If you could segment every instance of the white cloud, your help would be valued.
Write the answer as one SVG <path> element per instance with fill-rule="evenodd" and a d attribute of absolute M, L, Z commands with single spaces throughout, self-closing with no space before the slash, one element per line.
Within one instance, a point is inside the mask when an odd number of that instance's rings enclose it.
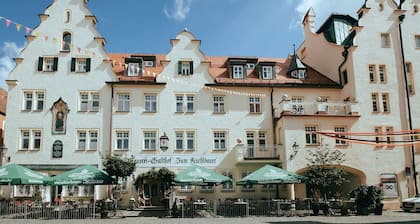
<path fill-rule="evenodd" d="M 327 1 L 323 0 L 300 0 L 295 9 L 299 13 L 298 17 L 293 20 L 290 26 L 291 29 L 300 27 L 301 22 L 303 17 L 309 8 L 312 7 L 314 10 L 316 15 L 315 28 L 319 27 L 332 13 L 347 14 L 351 16 L 356 17 L 356 13 L 359 8 L 364 4 L 364 0 L 338 0 L 330 1 L 332 0 Z"/>
<path fill-rule="evenodd" d="M 12 58 L 16 58 L 19 54 L 23 47 L 19 47 L 16 43 L 12 42 L 4 42 L 2 47 L 1 45 L 0 50 L 0 55 L 2 55 L 0 58 L 0 87 L 6 90 L 7 90 L 7 86 L 5 82 L 7 78 L 10 71 L 15 67 L 15 63 Z"/>
<path fill-rule="evenodd" d="M 174 4 L 173 9 L 169 11 L 167 6 L 165 4 L 163 10 L 163 11 L 165 15 L 169 18 L 174 19 L 180 21 L 182 21 L 186 19 L 187 15 L 190 11 L 190 7 L 192 2 L 192 0 L 175 0 Z"/>

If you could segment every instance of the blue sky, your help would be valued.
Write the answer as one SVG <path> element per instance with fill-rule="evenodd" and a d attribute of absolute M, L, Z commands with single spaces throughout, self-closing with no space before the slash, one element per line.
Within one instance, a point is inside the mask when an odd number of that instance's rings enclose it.
<path fill-rule="evenodd" d="M 318 28 L 331 13 L 349 14 L 354 17 L 365 0 L 121 0 L 117 1 L 103 0 L 89 0 L 88 7 L 98 20 L 97 28 L 99 32 L 107 41 L 106 51 L 113 53 L 139 53 L 166 54 L 170 48 L 170 39 L 175 38 L 177 34 L 185 28 L 192 32 L 196 38 L 201 40 L 201 48 L 205 55 L 212 56 L 246 56 L 269 57 L 284 57 L 293 52 L 293 43 L 298 47 L 303 40 L 303 35 L 300 23 L 303 15 L 309 7 L 313 7 L 317 16 L 316 23 Z M 25 46 L 25 32 L 23 28 L 18 32 L 14 24 L 6 27 L 4 19 L 0 19 L 0 87 L 8 90 L 4 82 L 8 73 L 14 66 L 13 58 L 17 56 L 21 48 Z M 43 13 L 52 0 L 5 0 L 0 8 L 0 16 L 21 24 L 25 27 L 35 28 L 40 22 L 38 15 Z"/>

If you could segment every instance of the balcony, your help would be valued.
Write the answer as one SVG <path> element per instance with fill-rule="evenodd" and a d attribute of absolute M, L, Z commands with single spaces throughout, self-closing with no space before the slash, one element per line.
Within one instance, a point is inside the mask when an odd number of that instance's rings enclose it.
<path fill-rule="evenodd" d="M 299 103 L 288 100 L 283 100 L 276 109 L 275 114 L 278 119 L 283 116 L 294 115 L 304 115 L 327 116 L 359 116 L 359 105 L 356 103 L 342 102 L 337 102 L 333 103 L 329 102 L 316 102 L 312 103 L 308 102 L 303 102 Z"/>
<path fill-rule="evenodd" d="M 257 145 L 243 145 L 242 149 L 240 151 L 240 155 L 238 158 L 238 162 L 255 162 L 262 161 L 267 162 L 271 161 L 272 162 L 276 162 L 280 163 L 280 156 L 279 151 L 275 146 L 271 145 L 263 145 L 265 146 Z"/>

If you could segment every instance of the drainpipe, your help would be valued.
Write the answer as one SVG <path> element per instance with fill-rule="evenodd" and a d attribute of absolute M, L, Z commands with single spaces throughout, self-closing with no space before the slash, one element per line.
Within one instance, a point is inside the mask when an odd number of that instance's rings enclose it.
<path fill-rule="evenodd" d="M 270 95 L 271 107 L 272 124 L 273 144 L 275 148 L 276 145 L 276 132 L 277 120 L 275 118 L 275 110 L 274 106 L 273 97 L 274 88 L 272 86 Z M 275 150 L 276 151 L 277 151 L 276 147 Z"/>
<path fill-rule="evenodd" d="M 110 110 L 109 129 L 109 145 L 108 156 L 111 156 L 112 154 L 112 137 L 113 119 L 113 108 L 114 90 L 114 85 L 112 82 L 111 87 L 111 91 L 110 106 Z"/>
<path fill-rule="evenodd" d="M 408 122 L 410 131 L 413 130 L 412 117 L 411 112 L 411 108 L 410 97 L 408 87 L 408 80 L 406 68 L 405 54 L 404 51 L 402 33 L 402 28 L 401 24 L 403 23 L 405 16 L 406 15 L 400 15 L 399 18 L 399 26 L 398 24 L 399 31 L 399 35 L 401 51 L 402 64 L 404 76 L 405 86 L 405 92 L 407 104 L 408 116 Z M 412 171 L 414 183 L 415 191 L 415 195 L 419 194 L 418 190 L 416 166 L 415 157 L 415 151 L 414 144 L 410 144 L 410 150 L 412 165 Z M 410 133 L 410 141 L 414 143 L 414 137 L 415 136 L 411 135 L 415 133 Z M 401 1 L 399 7 L 401 10 L 401 5 L 403 1 Z"/>

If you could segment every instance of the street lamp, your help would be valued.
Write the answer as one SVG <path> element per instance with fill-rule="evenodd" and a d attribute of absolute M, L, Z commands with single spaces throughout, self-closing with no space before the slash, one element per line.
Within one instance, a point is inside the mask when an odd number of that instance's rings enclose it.
<path fill-rule="evenodd" d="M 293 160 L 297 154 L 298 153 L 298 149 L 299 145 L 295 142 L 297 141 L 295 141 L 292 146 L 292 153 L 289 158 L 289 160 Z"/>
<path fill-rule="evenodd" d="M 162 151 L 166 151 L 168 149 L 168 145 L 169 139 L 167 135 L 166 136 L 166 132 L 164 132 L 164 133 L 160 138 L 160 148 Z"/>

